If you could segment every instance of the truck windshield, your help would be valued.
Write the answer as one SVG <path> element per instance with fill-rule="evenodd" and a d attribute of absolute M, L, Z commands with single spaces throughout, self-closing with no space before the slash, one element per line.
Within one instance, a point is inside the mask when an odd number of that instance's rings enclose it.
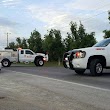
<path fill-rule="evenodd" d="M 105 47 L 110 43 L 110 39 L 105 39 L 95 44 L 93 47 Z"/>

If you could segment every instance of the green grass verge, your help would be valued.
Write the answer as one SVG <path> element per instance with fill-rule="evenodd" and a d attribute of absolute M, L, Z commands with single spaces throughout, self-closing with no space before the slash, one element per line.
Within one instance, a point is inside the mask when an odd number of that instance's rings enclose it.
<path fill-rule="evenodd" d="M 45 62 L 44 66 L 49 67 L 59 67 L 63 66 L 61 61 L 60 64 L 57 62 Z"/>
<path fill-rule="evenodd" d="M 44 65 L 44 67 L 62 67 L 63 65 L 61 61 L 60 64 L 57 62 L 45 62 Z M 35 64 L 33 63 L 26 64 L 22 63 L 13 63 L 12 66 L 31 66 L 35 67 Z"/>

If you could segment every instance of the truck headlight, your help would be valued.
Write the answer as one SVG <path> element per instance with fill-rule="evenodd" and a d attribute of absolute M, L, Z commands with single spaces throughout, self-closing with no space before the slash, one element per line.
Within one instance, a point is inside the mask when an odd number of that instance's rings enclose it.
<path fill-rule="evenodd" d="M 86 54 L 86 52 L 84 51 L 79 51 L 74 54 L 74 58 L 84 58 Z"/>
<path fill-rule="evenodd" d="M 68 61 L 68 58 L 66 56 L 65 61 Z"/>

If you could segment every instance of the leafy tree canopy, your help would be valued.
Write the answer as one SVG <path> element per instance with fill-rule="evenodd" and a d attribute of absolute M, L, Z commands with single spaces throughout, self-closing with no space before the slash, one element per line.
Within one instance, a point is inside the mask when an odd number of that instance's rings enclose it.
<path fill-rule="evenodd" d="M 77 24 L 78 23 L 70 22 L 70 29 L 71 33 L 67 33 L 67 36 L 64 40 L 65 47 L 66 51 L 76 48 L 88 47 L 94 45 L 96 42 L 96 40 L 94 36 L 96 35 L 94 34 L 96 33 L 92 32 L 90 34 L 86 32 L 86 31 L 82 23 L 80 22 L 79 28 Z"/>
<path fill-rule="evenodd" d="M 27 42 L 28 42 L 29 46 L 29 48 L 35 52 L 41 52 L 42 50 L 42 42 L 41 35 L 37 30 L 36 32 L 36 28 L 32 33 L 31 31 L 31 35 Z"/>
<path fill-rule="evenodd" d="M 110 38 L 110 30 L 105 30 L 103 31 L 104 35 L 103 37 L 106 38 Z M 108 19 L 110 22 L 110 10 L 108 13 Z"/>

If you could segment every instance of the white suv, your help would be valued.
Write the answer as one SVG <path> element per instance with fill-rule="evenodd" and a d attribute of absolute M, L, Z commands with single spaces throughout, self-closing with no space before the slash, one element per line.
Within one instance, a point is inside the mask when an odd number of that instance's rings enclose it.
<path fill-rule="evenodd" d="M 75 70 L 75 72 L 79 74 L 83 74 L 84 73 L 86 69 L 90 69 L 91 74 L 94 75 L 101 75 L 103 71 L 103 68 L 110 68 L 110 38 L 106 39 L 105 39 L 100 42 L 96 44 L 92 47 L 77 49 L 72 50 L 65 53 L 63 57 L 63 64 L 65 68 L 67 68 Z"/>

